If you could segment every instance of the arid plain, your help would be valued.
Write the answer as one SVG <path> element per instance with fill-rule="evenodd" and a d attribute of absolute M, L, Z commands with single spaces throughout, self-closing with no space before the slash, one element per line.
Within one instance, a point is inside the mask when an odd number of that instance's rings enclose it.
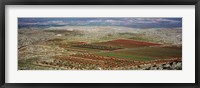
<path fill-rule="evenodd" d="M 18 29 L 18 70 L 182 70 L 182 29 L 177 27 L 178 28 L 148 28 L 140 29 L 127 27 L 117 26 L 61 26 L 61 27 L 37 28 L 22 28 Z"/>

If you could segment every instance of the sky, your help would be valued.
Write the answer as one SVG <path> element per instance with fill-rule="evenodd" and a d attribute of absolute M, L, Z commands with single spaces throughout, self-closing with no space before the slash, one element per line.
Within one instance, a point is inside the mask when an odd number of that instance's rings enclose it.
<path fill-rule="evenodd" d="M 18 18 L 18 26 L 19 28 L 26 27 L 44 27 L 61 26 L 122 26 L 134 28 L 167 28 L 182 27 L 182 18 L 144 18 L 126 17 L 115 17 L 117 18 L 110 17 L 104 18 L 106 17 L 85 17 L 83 18 L 77 17 L 75 18 Z"/>

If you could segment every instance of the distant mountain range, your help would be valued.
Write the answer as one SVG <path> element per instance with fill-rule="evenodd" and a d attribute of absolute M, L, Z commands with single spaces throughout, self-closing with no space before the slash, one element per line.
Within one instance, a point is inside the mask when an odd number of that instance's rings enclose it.
<path fill-rule="evenodd" d="M 51 27 L 58 26 L 122 26 L 134 28 L 167 28 L 182 27 L 182 18 L 144 18 L 126 17 L 118 17 L 114 18 L 110 17 L 109 18 L 101 17 L 96 17 L 92 18 L 86 17 L 82 18 L 78 17 L 77 18 L 73 17 L 75 18 L 18 18 L 18 28 L 34 27 L 41 28 Z"/>

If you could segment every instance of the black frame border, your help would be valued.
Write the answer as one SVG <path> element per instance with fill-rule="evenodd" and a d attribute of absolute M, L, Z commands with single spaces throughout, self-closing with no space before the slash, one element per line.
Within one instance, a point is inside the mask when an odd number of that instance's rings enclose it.
<path fill-rule="evenodd" d="M 200 88 L 200 75 L 199 77 L 200 71 L 200 62 L 199 57 L 200 59 L 200 54 L 198 54 L 200 49 L 199 45 L 200 43 L 199 39 L 200 35 L 200 0 L 31 0 L 2 0 L 0 5 L 0 36 L 0 64 L 0 87 L 3 88 L 7 87 L 14 88 L 28 88 L 26 87 L 32 88 L 39 87 L 37 88 L 42 88 L 46 87 L 51 88 L 67 88 L 65 87 L 74 88 L 95 88 L 93 87 L 99 88 L 103 87 L 108 88 L 112 87 L 121 88 L 125 87 L 128 88 L 135 88 L 133 87 L 140 88 L 161 88 L 159 87 L 168 88 Z M 8 5 L 195 5 L 195 83 L 91 83 L 93 84 L 85 83 L 5 83 L 5 34 L 5 6 Z"/>

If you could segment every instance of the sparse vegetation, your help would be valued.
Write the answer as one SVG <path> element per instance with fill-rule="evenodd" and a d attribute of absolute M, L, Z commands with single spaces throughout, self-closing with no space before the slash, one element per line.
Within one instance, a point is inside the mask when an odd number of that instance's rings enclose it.
<path fill-rule="evenodd" d="M 134 69 L 143 70 L 178 70 L 182 69 L 182 36 L 182 32 L 180 28 L 174 29 L 144 29 L 140 30 L 132 28 L 125 27 L 111 26 L 69 26 L 67 27 L 64 26 L 60 27 L 54 27 L 39 29 L 19 29 L 18 32 L 18 70 L 130 70 Z"/>

